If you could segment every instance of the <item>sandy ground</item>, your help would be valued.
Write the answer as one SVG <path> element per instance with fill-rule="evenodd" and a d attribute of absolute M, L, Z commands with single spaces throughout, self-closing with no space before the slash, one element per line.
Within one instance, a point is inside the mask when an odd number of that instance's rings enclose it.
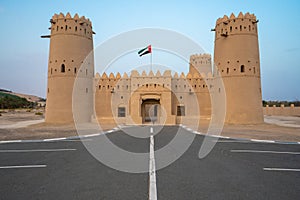
<path fill-rule="evenodd" d="M 40 120 L 44 119 L 44 110 L 42 109 L 18 109 L 14 110 L 0 110 L 0 115 L 1 113 L 0 120 L 0 128 L 2 128 L 9 125 L 13 125 L 19 122 L 29 121 L 34 120 Z M 43 115 L 38 115 L 36 114 L 40 113 Z"/>
<path fill-rule="evenodd" d="M 290 116 L 265 116 L 264 119 L 265 122 L 271 124 L 275 124 L 279 126 L 287 127 L 300 128 L 300 117 Z"/>
<path fill-rule="evenodd" d="M 233 138 L 243 138 L 252 139 L 265 140 L 286 141 L 286 142 L 293 141 L 300 142 L 300 128 L 289 127 L 285 127 L 274 124 L 263 123 L 265 124 L 255 125 L 237 125 L 225 126 L 223 130 L 221 135 L 223 136 L 227 136 Z"/>
<path fill-rule="evenodd" d="M 0 110 L 0 140 L 36 139 L 42 139 L 64 137 L 77 136 L 78 134 L 75 127 L 71 125 L 48 124 L 44 123 L 44 114 L 44 110 Z M 236 138 L 243 138 L 265 140 L 290 141 L 295 141 L 300 142 L 300 117 L 272 116 L 265 116 L 265 123 L 257 125 L 225 125 L 221 134 L 221 135 Z M 104 130 L 109 130 L 115 127 L 115 125 L 106 125 L 101 127 Z M 91 131 L 87 131 L 88 134 L 96 133 L 92 128 Z M 43 115 L 37 115 L 38 112 L 42 113 Z M 87 130 L 90 128 L 87 125 Z"/>
<path fill-rule="evenodd" d="M 49 124 L 44 123 L 44 110 L 29 110 L 20 109 L 16 110 L 0 110 L 0 140 L 16 140 L 23 139 L 21 140 L 39 139 L 43 139 L 63 137 L 77 136 L 78 134 L 74 125 Z M 114 125 L 101 126 L 103 130 L 109 130 L 115 127 Z M 96 132 L 91 131 L 87 131 L 86 135 L 87 134 L 91 134 Z M 36 113 L 42 113 L 42 115 L 36 115 Z"/>
<path fill-rule="evenodd" d="M 300 142 L 300 117 L 286 116 L 264 116 L 265 123 L 252 125 L 224 125 L 223 129 L 220 135 L 222 136 L 234 138 L 254 139 L 261 140 L 273 140 L 277 141 L 296 142 Z M 207 123 L 203 123 L 203 125 L 197 130 L 202 133 L 206 133 L 207 129 Z"/>

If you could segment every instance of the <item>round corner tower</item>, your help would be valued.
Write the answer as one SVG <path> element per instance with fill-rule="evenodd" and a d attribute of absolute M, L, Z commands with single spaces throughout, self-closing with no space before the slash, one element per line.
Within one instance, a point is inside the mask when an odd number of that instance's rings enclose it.
<path fill-rule="evenodd" d="M 229 19 L 226 15 L 224 17 L 217 20 L 215 28 L 215 38 L 214 61 L 214 74 L 216 78 L 222 76 L 226 94 L 226 115 L 225 122 L 232 124 L 250 124 L 263 123 L 262 96 L 261 91 L 260 68 L 259 47 L 258 40 L 257 23 L 258 21 L 254 14 L 246 13 L 244 16 L 241 12 L 236 18 L 232 13 Z"/>
<path fill-rule="evenodd" d="M 41 36 L 50 38 L 50 45 L 48 67 L 48 77 L 47 96 L 45 121 L 48 123 L 73 123 L 72 101 L 72 97 L 75 79 L 79 78 L 83 84 L 80 89 L 84 95 L 84 106 L 87 107 L 89 106 L 88 110 L 92 109 L 93 97 L 92 92 L 93 88 L 94 66 L 94 61 L 93 56 L 90 55 L 88 60 L 86 59 L 89 54 L 93 52 L 93 34 L 92 25 L 89 19 L 87 19 L 83 16 L 79 18 L 79 17 L 76 13 L 73 19 L 69 13 L 65 16 L 61 12 L 59 15 L 55 14 L 50 21 L 52 27 L 48 28 L 52 31 L 50 36 Z M 90 121 L 90 113 L 85 115 L 86 121 Z"/>
<path fill-rule="evenodd" d="M 190 56 L 190 62 L 189 71 L 191 74 L 200 73 L 205 73 L 207 74 L 212 72 L 212 68 L 211 55 L 209 54 L 205 54 L 206 53 L 202 54 L 195 54 Z"/>

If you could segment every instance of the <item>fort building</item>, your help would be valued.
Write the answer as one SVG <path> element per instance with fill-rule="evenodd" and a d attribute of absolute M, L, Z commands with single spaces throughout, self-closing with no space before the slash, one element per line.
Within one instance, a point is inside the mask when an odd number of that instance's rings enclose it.
<path fill-rule="evenodd" d="M 225 122 L 232 124 L 254 124 L 263 122 L 259 51 L 257 28 L 258 21 L 254 15 L 248 13 L 244 14 L 240 13 L 237 17 L 233 14 L 229 17 L 218 18 L 214 29 L 215 35 L 215 45 L 213 62 L 210 54 L 196 54 L 190 56 L 189 72 L 187 74 L 181 73 L 172 73 L 168 70 L 145 73 L 134 70 L 129 74 L 112 73 L 94 74 L 93 45 L 93 33 L 91 20 L 76 15 L 72 18 L 69 12 L 66 16 L 61 13 L 59 15 L 55 14 L 50 21 L 51 25 L 51 34 L 43 37 L 50 38 L 50 47 L 48 69 L 48 78 L 46 112 L 46 123 L 73 123 L 73 111 L 77 106 L 72 102 L 75 79 L 80 79 L 79 89 L 81 98 L 80 105 L 85 111 L 81 117 L 86 122 L 96 120 L 101 123 L 114 124 L 146 124 L 152 122 L 171 125 L 180 124 L 184 121 L 192 121 L 196 119 L 210 120 L 212 116 L 212 108 L 211 97 L 212 93 L 226 93 L 226 113 Z M 225 90 L 215 87 L 215 82 L 222 78 Z"/>
<path fill-rule="evenodd" d="M 240 12 L 237 17 L 233 14 L 229 17 L 225 16 L 217 20 L 215 28 L 214 65 L 218 70 L 215 70 L 214 78 L 222 78 L 226 92 L 226 122 L 235 124 L 237 123 L 250 124 L 263 122 L 262 98 L 261 89 L 260 66 L 259 49 L 258 40 L 257 23 L 258 21 L 254 15 L 247 13 L 244 15 Z"/>

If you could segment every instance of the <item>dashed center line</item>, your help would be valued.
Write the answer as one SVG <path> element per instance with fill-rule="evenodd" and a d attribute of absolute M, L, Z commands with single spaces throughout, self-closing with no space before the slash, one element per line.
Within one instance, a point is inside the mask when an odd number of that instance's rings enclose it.
<path fill-rule="evenodd" d="M 150 137 L 150 150 L 149 169 L 149 200 L 157 200 L 157 195 L 156 178 L 155 159 L 154 156 L 154 138 L 152 134 Z M 151 130 L 150 131 L 151 133 Z"/>

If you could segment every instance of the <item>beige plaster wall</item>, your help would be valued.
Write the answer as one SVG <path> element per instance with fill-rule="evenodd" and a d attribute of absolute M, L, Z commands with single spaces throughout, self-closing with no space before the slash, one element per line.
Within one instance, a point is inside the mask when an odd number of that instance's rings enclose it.
<path fill-rule="evenodd" d="M 260 65 L 256 17 L 247 13 L 244 16 L 241 12 L 236 18 L 233 14 L 229 18 L 226 16 L 217 20 L 215 31 L 215 48 L 214 61 L 215 65 L 214 76 L 217 78 L 222 77 L 224 82 L 225 90 L 220 92 L 226 92 L 226 123 L 239 124 L 249 124 L 262 123 L 263 121 L 262 103 L 260 73 Z M 244 66 L 244 72 L 242 71 L 241 66 Z"/>
<path fill-rule="evenodd" d="M 300 107 L 292 107 L 294 106 L 288 107 L 283 107 L 285 106 L 277 107 L 274 106 L 270 107 L 268 106 L 263 108 L 264 115 L 270 115 L 287 116 L 300 116 Z"/>
<path fill-rule="evenodd" d="M 190 56 L 190 63 L 189 72 L 192 74 L 197 73 L 195 72 L 202 73 L 206 73 L 204 74 L 212 73 L 212 64 L 211 55 L 209 54 L 195 54 Z"/>
<path fill-rule="evenodd" d="M 143 124 L 143 119 L 142 106 L 143 100 L 150 99 L 156 99 L 160 101 L 160 118 L 157 123 L 164 124 L 178 124 L 184 121 L 191 122 L 190 118 L 197 119 L 201 116 L 209 119 L 211 113 L 210 96 L 208 88 L 213 86 L 211 74 L 208 76 L 197 73 L 193 74 L 181 75 L 176 74 L 172 76 L 170 71 L 165 71 L 162 75 L 159 71 L 154 74 L 152 71 L 148 73 L 144 72 L 140 73 L 136 71 L 132 71 L 129 78 L 125 73 L 121 78 L 120 74 L 115 75 L 111 73 L 108 77 L 105 73 L 101 75 L 97 74 L 95 80 L 95 109 L 97 118 L 100 123 L 136 124 Z M 185 116 L 179 117 L 176 118 L 177 112 L 177 106 L 185 106 Z M 118 107 L 126 107 L 126 117 L 118 117 Z"/>
<path fill-rule="evenodd" d="M 88 121 L 91 117 L 91 105 L 93 105 L 92 97 L 94 70 L 94 61 L 93 56 L 90 56 L 88 60 L 85 60 L 87 56 L 93 51 L 92 29 L 91 22 L 83 17 L 79 18 L 80 17 L 76 14 L 73 19 L 68 13 L 65 17 L 63 14 L 57 15 L 55 14 L 51 20 L 51 27 L 50 44 L 48 70 L 47 103 L 46 101 L 46 122 L 51 123 L 73 123 L 72 102 L 72 96 L 75 77 L 80 77 L 80 83 L 81 81 L 80 89 L 83 95 L 79 95 L 85 103 L 80 106 L 86 113 L 81 116 L 85 116 L 84 121 Z M 63 64 L 65 67 L 65 72 L 60 71 Z"/>
<path fill-rule="evenodd" d="M 211 93 L 218 98 L 225 95 L 226 105 L 226 123 L 239 124 L 254 124 L 263 122 L 263 110 L 261 104 L 260 64 L 256 17 L 252 14 L 246 13 L 244 16 L 241 12 L 237 17 L 232 14 L 229 18 L 225 16 L 217 20 L 215 31 L 214 73 L 212 76 L 211 56 L 207 54 L 199 54 L 191 55 L 189 72 L 186 76 L 184 73 L 171 75 L 171 71 L 150 73 L 132 71 L 129 78 L 126 73 L 122 76 L 118 74 L 97 74 L 94 79 L 94 59 L 91 53 L 93 49 L 92 26 L 91 22 L 84 17 L 59 14 L 52 17 L 51 22 L 50 49 L 49 54 L 46 117 L 46 122 L 53 123 L 73 123 L 72 104 L 72 96 L 76 76 L 79 81 L 77 85 L 79 102 L 74 109 L 83 108 L 81 117 L 83 121 L 91 120 L 93 111 L 97 120 L 104 124 L 142 124 L 141 104 L 145 98 L 155 98 L 159 99 L 161 106 L 160 122 L 165 124 L 194 123 L 200 119 L 210 119 L 212 110 Z M 177 105 L 185 106 L 185 116 L 177 116 Z M 118 117 L 118 107 L 125 107 L 127 117 Z M 222 77 L 225 89 L 214 84 Z M 65 72 L 61 72 L 61 65 L 65 64 Z M 90 54 L 89 59 L 85 58 Z"/>

